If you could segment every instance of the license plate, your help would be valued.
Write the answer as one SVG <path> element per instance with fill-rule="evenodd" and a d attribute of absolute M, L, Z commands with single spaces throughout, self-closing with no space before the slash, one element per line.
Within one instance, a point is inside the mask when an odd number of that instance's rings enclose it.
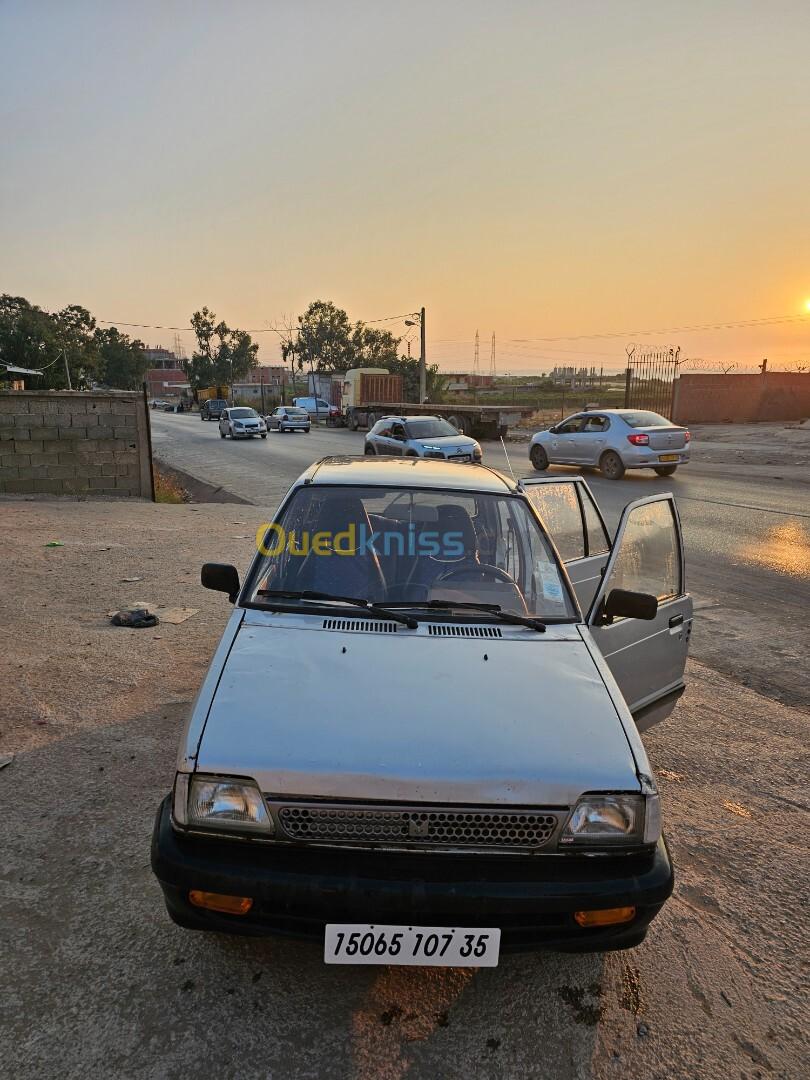
<path fill-rule="evenodd" d="M 451 460 L 462 462 L 470 462 L 470 455 L 454 455 Z"/>
<path fill-rule="evenodd" d="M 666 462 L 676 461 L 680 459 L 678 454 L 664 454 L 659 456 L 659 461 Z"/>
<path fill-rule="evenodd" d="M 325 933 L 324 960 L 328 964 L 346 964 L 455 967 L 497 967 L 501 933 L 499 928 L 456 928 L 370 924 L 327 924 Z"/>

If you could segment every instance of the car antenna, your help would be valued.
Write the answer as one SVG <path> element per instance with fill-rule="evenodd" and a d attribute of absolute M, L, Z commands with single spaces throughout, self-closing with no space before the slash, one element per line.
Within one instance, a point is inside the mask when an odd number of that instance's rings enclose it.
<path fill-rule="evenodd" d="M 517 479 L 512 468 L 508 453 L 506 447 L 503 435 L 501 435 L 500 439 L 510 472 L 514 481 L 517 485 Z"/>

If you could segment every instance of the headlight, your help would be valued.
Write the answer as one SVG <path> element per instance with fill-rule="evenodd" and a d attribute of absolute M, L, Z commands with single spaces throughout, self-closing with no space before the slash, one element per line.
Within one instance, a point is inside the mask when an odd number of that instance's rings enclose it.
<path fill-rule="evenodd" d="M 274 828 L 258 786 L 252 781 L 196 775 L 189 777 L 179 774 L 175 785 L 174 802 L 174 820 L 189 827 L 226 831 L 273 834 Z"/>
<path fill-rule="evenodd" d="M 482 461 L 482 451 L 480 445 L 476 444 L 473 450 L 472 456 L 474 461 Z"/>
<path fill-rule="evenodd" d="M 645 801 L 640 794 L 584 795 L 578 802 L 569 818 L 560 839 L 560 844 L 595 846 L 649 842 L 645 834 Z"/>

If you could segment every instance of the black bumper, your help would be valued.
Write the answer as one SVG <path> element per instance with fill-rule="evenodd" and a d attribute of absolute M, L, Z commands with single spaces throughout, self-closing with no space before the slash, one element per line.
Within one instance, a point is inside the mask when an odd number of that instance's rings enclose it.
<path fill-rule="evenodd" d="M 150 858 L 172 920 L 185 928 L 254 935 L 277 935 L 322 941 L 326 922 L 453 926 L 500 926 L 502 951 L 550 949 L 569 951 L 599 951 L 631 947 L 643 940 L 649 924 L 673 890 L 673 868 L 663 838 L 652 853 L 612 857 L 556 856 L 526 858 L 425 855 L 283 847 L 184 835 L 172 829 L 168 796 L 157 813 Z M 254 898 L 253 909 L 245 916 L 220 914 L 195 907 L 187 900 L 190 888 Z M 636 906 L 635 920 L 615 927 L 583 929 L 574 922 L 573 911 Z"/>

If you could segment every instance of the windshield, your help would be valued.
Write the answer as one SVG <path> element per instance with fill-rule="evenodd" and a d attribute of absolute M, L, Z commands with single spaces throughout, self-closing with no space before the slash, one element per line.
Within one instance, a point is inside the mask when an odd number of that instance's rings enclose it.
<path fill-rule="evenodd" d="M 456 436 L 460 433 L 447 420 L 430 418 L 423 420 L 408 421 L 408 428 L 410 437 L 416 439 L 437 438 L 449 436 Z"/>
<path fill-rule="evenodd" d="M 258 415 L 253 408 L 232 408 L 230 411 L 230 418 L 237 419 L 254 418 Z"/>
<path fill-rule="evenodd" d="M 622 417 L 627 424 L 634 428 L 661 427 L 667 427 L 672 426 L 670 421 L 659 414 L 652 412 L 640 411 L 638 412 L 622 412 Z"/>
<path fill-rule="evenodd" d="M 503 611 L 553 620 L 575 618 L 575 610 L 546 537 L 524 498 L 458 491 L 322 485 L 298 488 L 264 536 L 261 562 L 250 599 L 261 604 L 266 591 L 309 591 L 362 599 L 375 604 L 435 602 L 498 605 Z"/>

